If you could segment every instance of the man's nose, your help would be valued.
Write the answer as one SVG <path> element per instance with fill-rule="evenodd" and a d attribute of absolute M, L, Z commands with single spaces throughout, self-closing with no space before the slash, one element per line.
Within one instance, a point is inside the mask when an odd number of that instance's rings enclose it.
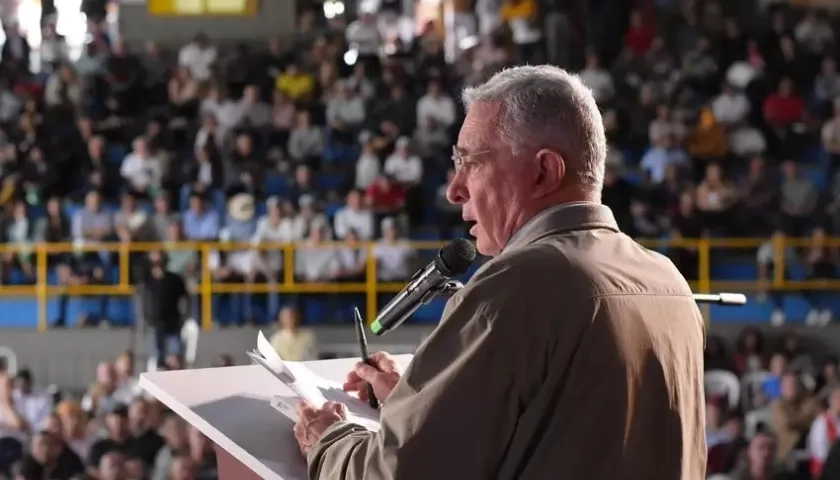
<path fill-rule="evenodd" d="M 467 191 L 462 182 L 457 177 L 449 184 L 447 188 L 446 195 L 448 201 L 453 204 L 462 204 L 466 202 L 468 198 Z"/>

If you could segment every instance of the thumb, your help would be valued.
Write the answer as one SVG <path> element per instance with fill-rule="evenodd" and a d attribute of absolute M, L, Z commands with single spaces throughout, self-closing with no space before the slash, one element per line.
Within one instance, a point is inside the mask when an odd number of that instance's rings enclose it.
<path fill-rule="evenodd" d="M 356 374 L 363 380 L 370 383 L 370 382 L 374 381 L 377 376 L 380 372 L 376 368 L 371 366 L 364 363 L 357 363 L 355 370 Z"/>
<path fill-rule="evenodd" d="M 330 411 L 337 415 L 341 417 L 346 417 L 346 408 L 344 404 L 337 402 L 328 402 L 328 407 Z"/>

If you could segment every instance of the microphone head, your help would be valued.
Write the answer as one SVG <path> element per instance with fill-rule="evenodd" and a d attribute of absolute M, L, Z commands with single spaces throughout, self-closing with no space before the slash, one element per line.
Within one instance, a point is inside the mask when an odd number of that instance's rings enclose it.
<path fill-rule="evenodd" d="M 477 255 L 476 249 L 472 242 L 464 238 L 459 238 L 444 245 L 439 251 L 434 263 L 437 269 L 445 275 L 449 277 L 458 276 L 464 274 L 475 259 Z"/>

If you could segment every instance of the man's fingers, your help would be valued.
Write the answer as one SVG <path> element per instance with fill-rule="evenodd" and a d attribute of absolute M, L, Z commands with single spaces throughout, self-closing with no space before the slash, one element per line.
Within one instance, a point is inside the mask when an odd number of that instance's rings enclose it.
<path fill-rule="evenodd" d="M 354 370 L 353 370 L 349 372 L 348 371 L 345 382 L 348 383 L 357 383 L 361 380 Z"/>
<path fill-rule="evenodd" d="M 300 400 L 297 406 L 297 412 L 300 417 L 307 417 L 312 415 L 316 410 L 314 406 L 305 400 Z"/>
<path fill-rule="evenodd" d="M 355 372 L 361 380 L 369 383 L 376 379 L 377 375 L 381 373 L 378 369 L 374 367 L 361 362 L 358 362 L 355 368 Z"/>
<path fill-rule="evenodd" d="M 343 391 L 350 393 L 357 393 L 360 399 L 366 401 L 367 399 L 366 382 L 359 380 L 355 382 L 348 382 L 343 385 Z"/>
<path fill-rule="evenodd" d="M 399 372 L 400 368 L 399 365 L 389 353 L 379 351 L 375 353 L 370 356 L 370 358 L 380 371 L 388 373 L 395 372 Z"/>
<path fill-rule="evenodd" d="M 346 418 L 347 411 L 345 405 L 339 402 L 330 401 L 324 405 L 324 409 L 329 411 L 333 413 L 342 418 Z"/>

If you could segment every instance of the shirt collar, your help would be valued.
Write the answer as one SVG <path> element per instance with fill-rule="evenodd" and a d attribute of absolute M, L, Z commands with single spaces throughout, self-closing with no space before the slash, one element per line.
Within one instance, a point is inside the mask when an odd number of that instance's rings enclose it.
<path fill-rule="evenodd" d="M 544 209 L 527 222 L 510 238 L 503 251 L 507 251 L 519 245 L 531 243 L 546 235 L 565 231 L 598 228 L 605 228 L 619 232 L 618 227 L 612 211 L 605 205 L 593 202 L 580 201 L 561 204 Z"/>

